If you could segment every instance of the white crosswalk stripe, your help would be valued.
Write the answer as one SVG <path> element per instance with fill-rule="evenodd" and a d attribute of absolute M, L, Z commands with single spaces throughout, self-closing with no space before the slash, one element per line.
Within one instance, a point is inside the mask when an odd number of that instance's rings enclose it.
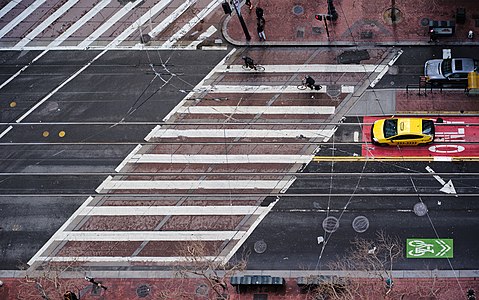
<path fill-rule="evenodd" d="M 10 31 L 19 24 L 31 14 L 47 0 L 36 0 L 35 2 L 30 5 L 26 7 L 26 9 L 0 30 L 0 39 L 3 37 Z"/>

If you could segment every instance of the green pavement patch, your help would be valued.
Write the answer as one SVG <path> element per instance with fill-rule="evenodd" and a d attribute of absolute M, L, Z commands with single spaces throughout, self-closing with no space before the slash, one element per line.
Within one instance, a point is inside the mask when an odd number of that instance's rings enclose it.
<path fill-rule="evenodd" d="M 406 244 L 406 258 L 453 258 L 453 239 L 434 239 L 412 238 L 408 238 Z"/>

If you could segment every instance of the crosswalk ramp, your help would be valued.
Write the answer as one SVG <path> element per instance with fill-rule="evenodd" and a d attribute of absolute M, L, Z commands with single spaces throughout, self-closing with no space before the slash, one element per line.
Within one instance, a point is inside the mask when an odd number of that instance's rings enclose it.
<path fill-rule="evenodd" d="M 205 40 L 216 34 L 218 37 L 219 23 L 213 13 L 219 6 L 220 0 L 199 1 L 195 0 L 125 1 L 109 0 L 89 1 L 81 0 L 53 1 L 37 0 L 33 1 L 18 0 L 11 1 L 0 10 L 0 50 L 75 50 L 94 49 L 98 50 L 107 49 L 143 49 L 151 47 L 158 49 L 179 49 L 194 50 Z M 173 32 L 168 29 L 173 27 L 180 29 Z M 227 49 L 220 45 L 214 49 Z M 203 23 L 212 25 L 203 27 Z"/>
<path fill-rule="evenodd" d="M 95 196 L 89 198 L 32 258 L 28 264 L 35 266 L 44 262 L 81 262 L 94 265 L 134 266 L 144 264 L 160 266 L 191 260 L 183 249 L 196 245 L 202 251 L 194 253 L 196 260 L 212 260 L 223 263 L 231 259 L 279 200 L 277 196 L 287 192 L 296 179 L 292 174 L 311 161 L 318 142 L 328 142 L 337 128 L 323 123 L 334 114 L 348 92 L 344 90 L 339 98 L 332 99 L 324 93 L 311 99 L 311 91 L 281 92 L 280 86 L 294 86 L 293 80 L 279 81 L 273 76 L 299 76 L 296 66 L 274 65 L 269 73 L 267 64 L 261 78 L 256 78 L 258 84 L 275 87 L 269 92 L 251 93 L 227 90 L 220 93 L 205 91 L 205 87 L 235 85 L 249 76 L 247 72 L 232 72 L 226 77 L 227 66 L 235 65 L 241 56 L 232 51 L 164 118 L 165 123 L 156 125 L 144 139 L 145 143 L 139 145 L 116 167 L 117 174 L 110 176 L 97 187 Z M 366 74 L 383 72 L 382 66 L 365 65 L 360 69 Z M 340 71 L 342 67 L 324 66 L 331 71 Z M 318 72 L 318 83 L 327 84 Z M 354 91 L 356 84 L 344 82 Z"/>

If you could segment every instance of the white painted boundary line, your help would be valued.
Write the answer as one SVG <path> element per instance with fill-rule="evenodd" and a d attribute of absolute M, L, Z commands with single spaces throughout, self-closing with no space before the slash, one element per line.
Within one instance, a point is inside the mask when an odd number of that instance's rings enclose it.
<path fill-rule="evenodd" d="M 195 3 L 196 3 L 196 0 L 187 0 L 183 3 L 174 11 L 159 24 L 148 33 L 152 38 L 154 38 L 173 22 L 175 20 L 185 12 L 189 7 Z"/>
<path fill-rule="evenodd" d="M 142 145 L 140 144 L 136 146 L 115 169 L 116 172 L 120 172 L 121 168 L 122 170 L 124 166 L 131 161 L 131 158 L 138 153 L 138 152 L 142 147 Z"/>
<path fill-rule="evenodd" d="M 38 258 L 46 251 L 54 241 L 62 240 L 58 237 L 63 236 L 64 236 L 63 233 L 65 230 L 73 221 L 79 215 L 85 211 L 90 203 L 92 202 L 94 198 L 90 196 L 87 199 L 69 218 L 41 248 L 41 249 L 37 251 L 33 257 L 26 263 L 31 266 L 35 261 L 39 260 Z"/>
<path fill-rule="evenodd" d="M 335 110 L 335 106 L 183 106 L 176 112 L 180 113 L 201 114 L 206 114 L 210 115 L 215 114 L 286 114 L 290 115 L 291 114 L 322 115 L 326 114 L 327 115 L 334 114 Z"/>
<path fill-rule="evenodd" d="M 288 73 L 292 72 L 311 73 L 367 73 L 380 72 L 386 67 L 383 65 L 374 65 L 370 64 L 358 65 L 329 64 L 311 64 L 309 65 L 263 65 L 266 69 L 260 73 Z M 251 70 L 244 70 L 242 65 L 231 65 L 227 66 L 224 66 L 218 70 L 218 72 L 233 73 L 255 73 L 259 71 Z"/>
<path fill-rule="evenodd" d="M 188 32 L 197 24 L 215 9 L 224 0 L 214 0 L 211 2 L 201 11 L 186 24 L 166 41 L 160 46 L 162 47 L 170 47 L 174 44 L 180 39 Z"/>
<path fill-rule="evenodd" d="M 19 42 L 13 47 L 15 48 L 21 48 L 28 44 L 29 43 L 39 34 L 61 16 L 66 12 L 80 0 L 69 0 L 59 8 L 52 14 L 43 21 L 42 23 L 37 26 L 29 33 Z"/>
<path fill-rule="evenodd" d="M 86 212 L 81 215 L 100 216 L 154 216 L 173 215 L 177 216 L 186 215 L 221 216 L 242 215 L 260 214 L 262 211 L 261 206 L 258 210 L 256 206 L 97 206 Z"/>
<path fill-rule="evenodd" d="M 98 193 L 102 192 L 105 188 L 105 186 L 106 186 L 111 182 L 113 177 L 112 176 L 108 176 L 95 190 L 96 193 Z"/>
<path fill-rule="evenodd" d="M 174 262 L 186 262 L 191 261 L 191 258 L 183 256 L 179 257 L 148 257 L 144 256 L 128 257 L 110 256 L 112 257 L 100 256 L 81 256 L 67 257 L 61 256 L 63 257 L 38 257 L 36 261 L 67 262 L 130 262 L 147 262 L 158 263 L 165 262 L 163 263 Z M 203 256 L 199 257 L 194 257 L 194 261 L 215 261 L 223 257 L 209 256 Z"/>
<path fill-rule="evenodd" d="M 316 138 L 330 136 L 332 130 L 306 129 L 280 129 L 276 130 L 260 129 L 183 129 L 185 130 L 177 129 L 160 129 L 150 136 L 157 138 L 170 138 L 185 137 L 208 138 L 299 138 L 297 137 Z"/>
<path fill-rule="evenodd" d="M 387 65 L 384 65 L 384 68 L 375 79 L 371 82 L 370 87 L 372 87 L 373 88 L 382 78 L 387 72 L 388 71 L 390 66 L 392 66 L 401 55 L 402 55 L 403 51 L 404 50 L 399 50 L 396 54 L 390 61 Z"/>
<path fill-rule="evenodd" d="M 207 154 L 203 155 L 199 154 L 139 154 L 130 157 L 132 158 L 127 163 L 165 163 L 169 164 L 173 163 L 190 164 L 222 164 L 226 163 L 237 164 L 255 163 L 253 164 L 264 163 L 268 164 L 277 163 L 281 163 L 285 164 L 294 163 L 306 163 L 310 162 L 314 155 L 280 155 L 272 154 L 274 155 L 253 154 L 239 155 Z"/>
<path fill-rule="evenodd" d="M 110 19 L 105 22 L 99 27 L 83 41 L 77 46 L 81 48 L 86 48 L 97 39 L 112 26 L 127 14 L 131 10 L 142 3 L 142 1 L 135 1 L 133 2 L 129 2 L 112 16 Z"/>
<path fill-rule="evenodd" d="M 47 1 L 45 0 L 36 0 L 36 1 L 29 5 L 26 9 L 10 22 L 6 25 L 0 30 L 0 38 L 2 38 L 3 37 L 15 27 L 32 13 L 45 2 Z"/>
<path fill-rule="evenodd" d="M 155 5 L 136 21 L 134 22 L 126 29 L 111 42 L 108 46 L 109 47 L 117 46 L 130 36 L 133 32 L 139 28 L 148 21 L 154 16 L 161 11 L 174 0 L 162 0 Z"/>
<path fill-rule="evenodd" d="M 215 26 L 211 25 L 206 31 L 199 35 L 199 36 L 196 41 L 191 42 L 187 47 L 186 45 L 186 49 L 196 49 L 197 46 L 207 38 L 216 32 L 217 30 Z"/>
<path fill-rule="evenodd" d="M 256 93 L 326 93 L 327 87 L 322 87 L 324 88 L 320 90 L 302 89 L 303 90 L 298 89 L 296 85 L 292 86 L 276 85 L 278 86 L 266 85 L 206 85 L 195 90 L 197 92 L 220 93 L 249 93 L 247 94 Z M 342 93 L 350 93 L 351 90 L 354 91 L 354 86 L 342 85 L 341 90 Z"/>
<path fill-rule="evenodd" d="M 228 240 L 233 239 L 237 231 L 64 231 L 57 236 L 57 240 L 64 241 L 62 240 L 75 241 L 122 241 L 126 242 L 135 241 L 209 241 Z"/>
<path fill-rule="evenodd" d="M 22 1 L 23 0 L 15 0 L 11 1 L 0 10 L 0 19 L 5 15 L 12 9 Z"/>
<path fill-rule="evenodd" d="M 273 202 L 269 204 L 267 208 L 263 210 L 263 211 L 247 230 L 246 232 L 238 232 L 238 235 L 240 235 L 240 237 L 236 244 L 231 249 L 228 254 L 226 254 L 222 262 L 227 263 L 243 244 L 246 240 L 261 222 L 271 210 L 274 206 L 279 200 L 280 199 L 278 199 Z"/>
<path fill-rule="evenodd" d="M 289 182 L 285 180 L 200 180 L 202 181 L 194 180 L 157 180 L 153 181 L 143 180 L 113 180 L 109 181 L 102 183 L 104 189 L 113 190 L 153 190 L 157 189 L 164 190 L 170 190 L 211 189 L 217 190 L 260 189 L 273 189 L 284 186 Z"/>

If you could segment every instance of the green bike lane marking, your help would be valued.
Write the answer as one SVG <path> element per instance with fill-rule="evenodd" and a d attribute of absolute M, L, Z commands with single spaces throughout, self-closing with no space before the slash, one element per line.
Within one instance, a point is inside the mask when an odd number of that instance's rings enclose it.
<path fill-rule="evenodd" d="M 406 242 L 406 254 L 407 258 L 453 258 L 453 239 L 433 239 L 413 238 L 409 238 Z"/>

